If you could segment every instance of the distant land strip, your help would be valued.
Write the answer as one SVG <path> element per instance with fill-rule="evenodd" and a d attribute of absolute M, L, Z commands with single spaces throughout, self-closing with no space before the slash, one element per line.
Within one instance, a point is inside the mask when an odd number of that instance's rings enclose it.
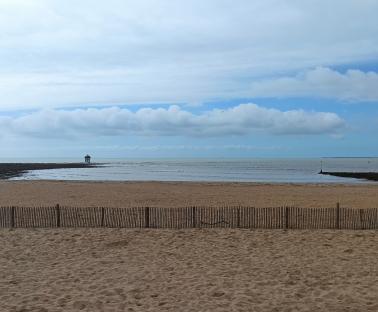
<path fill-rule="evenodd" d="M 97 167 L 97 164 L 75 163 L 0 163 L 0 180 L 3 180 L 21 176 L 29 171 L 34 170 L 59 169 L 82 168 L 86 168 Z"/>
<path fill-rule="evenodd" d="M 378 172 L 330 172 L 322 171 L 318 173 L 320 174 L 334 176 L 339 177 L 352 178 L 369 180 L 374 181 L 378 181 Z"/>
<path fill-rule="evenodd" d="M 336 157 L 322 157 L 322 159 L 377 159 L 378 157 L 378 156 L 340 156 Z"/>

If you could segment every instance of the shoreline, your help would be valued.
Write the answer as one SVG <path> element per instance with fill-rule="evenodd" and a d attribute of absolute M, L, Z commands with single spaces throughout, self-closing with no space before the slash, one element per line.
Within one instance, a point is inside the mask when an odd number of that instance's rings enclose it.
<path fill-rule="evenodd" d="M 75 183 L 98 184 L 147 184 L 151 183 L 162 184 L 191 184 L 196 185 L 200 184 L 207 185 L 233 185 L 256 186 L 325 186 L 378 186 L 378 181 L 367 180 L 363 183 L 359 180 L 354 183 L 342 181 L 343 182 L 329 182 L 331 181 L 323 182 L 276 182 L 272 181 L 268 182 L 248 181 L 221 181 L 193 180 L 189 181 L 185 180 L 76 180 L 54 179 L 1 179 L 0 177 L 0 182 L 11 183 L 15 182 L 20 183 L 47 182 L 45 183 L 70 183 L 75 184 Z"/>

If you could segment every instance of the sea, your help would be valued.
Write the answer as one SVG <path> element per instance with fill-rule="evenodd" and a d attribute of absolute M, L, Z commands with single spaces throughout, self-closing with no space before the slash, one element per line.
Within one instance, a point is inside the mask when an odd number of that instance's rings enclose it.
<path fill-rule="evenodd" d="M 371 183 L 375 182 L 349 178 L 343 178 L 317 174 L 321 171 L 345 171 L 368 172 L 378 171 L 378 158 L 251 158 L 249 159 L 93 159 L 98 166 L 94 168 L 38 170 L 28 172 L 21 177 L 13 178 L 13 180 L 66 180 L 89 181 L 195 181 L 218 182 L 249 182 L 272 183 L 341 183 L 352 184 Z M 82 159 L 25 159 L 24 162 L 80 162 Z M 0 162 L 9 162 L 10 160 L 0 159 Z M 12 163 L 21 161 L 12 159 Z"/>

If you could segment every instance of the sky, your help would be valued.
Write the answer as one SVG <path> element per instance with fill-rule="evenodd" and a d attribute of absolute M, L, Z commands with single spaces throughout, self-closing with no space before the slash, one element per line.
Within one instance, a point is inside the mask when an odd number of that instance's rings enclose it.
<path fill-rule="evenodd" d="M 95 158 L 185 158 L 208 157 L 214 158 L 277 157 L 361 157 L 378 156 L 378 0 L 279 0 L 186 0 L 110 0 L 106 1 L 40 0 L 0 0 L 0 158 L 81 158 L 88 153 Z"/>

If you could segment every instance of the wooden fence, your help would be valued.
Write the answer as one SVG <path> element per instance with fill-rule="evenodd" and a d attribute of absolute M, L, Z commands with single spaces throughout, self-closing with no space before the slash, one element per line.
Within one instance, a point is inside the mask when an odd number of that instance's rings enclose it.
<path fill-rule="evenodd" d="M 358 209 L 340 208 L 338 204 L 335 208 L 314 208 L 280 207 L 263 208 L 247 207 L 196 207 L 174 208 L 152 208 L 146 207 L 126 208 L 61 207 L 57 205 L 53 207 L 0 207 L 0 228 L 28 228 L 41 227 L 45 228 L 56 227 L 97 227 L 120 228 L 229 228 L 270 229 L 378 229 L 378 208 L 364 209 Z"/>

